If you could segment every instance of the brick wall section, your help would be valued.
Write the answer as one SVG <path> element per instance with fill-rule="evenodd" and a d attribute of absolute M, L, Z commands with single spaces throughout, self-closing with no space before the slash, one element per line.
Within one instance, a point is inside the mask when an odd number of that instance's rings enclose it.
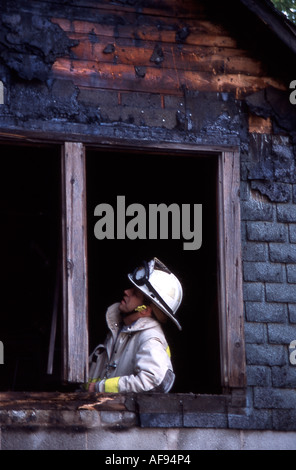
<path fill-rule="evenodd" d="M 290 430 L 295 430 L 296 406 L 296 367 L 291 364 L 289 346 L 292 340 L 296 339 L 296 202 L 293 174 L 276 178 L 273 172 L 268 186 L 285 184 L 286 203 L 276 196 L 271 198 L 252 188 L 259 188 L 258 181 L 250 179 L 255 176 L 254 167 L 262 156 L 254 153 L 250 144 L 248 156 L 242 159 L 242 187 L 241 194 L 243 249 L 243 264 L 246 354 L 247 367 L 248 397 L 252 417 L 234 417 L 231 422 L 241 426 Z M 273 135 L 264 135 L 265 140 L 272 146 Z M 287 151 L 292 153 L 292 146 L 286 138 Z M 262 179 L 261 183 L 266 186 L 267 180 Z"/>

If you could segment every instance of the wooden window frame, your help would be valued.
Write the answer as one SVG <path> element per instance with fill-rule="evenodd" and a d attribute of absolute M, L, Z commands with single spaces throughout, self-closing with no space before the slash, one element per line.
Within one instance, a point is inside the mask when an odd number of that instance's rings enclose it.
<path fill-rule="evenodd" d="M 89 354 L 88 335 L 88 300 L 87 261 L 86 183 L 85 160 L 85 149 L 83 143 L 67 142 L 63 145 L 62 158 L 62 185 L 62 209 L 63 279 L 63 380 L 70 383 L 82 383 L 86 381 L 88 376 L 88 358 Z"/>
<path fill-rule="evenodd" d="M 219 280 L 218 285 L 219 293 L 220 349 L 222 386 L 225 390 L 246 387 L 246 371 L 244 329 L 243 300 L 242 265 L 241 232 L 240 199 L 240 156 L 238 150 L 220 151 L 218 163 L 218 194 L 219 244 L 218 248 L 219 268 Z"/>
<path fill-rule="evenodd" d="M 223 393 L 246 388 L 246 369 L 244 335 L 242 269 L 240 204 L 240 155 L 237 147 L 218 147 L 167 143 L 148 146 L 145 142 L 126 143 L 110 142 L 104 145 L 93 141 L 87 142 L 66 142 L 56 136 L 48 136 L 48 140 L 62 145 L 61 164 L 62 210 L 62 237 L 63 331 L 63 381 L 70 383 L 84 383 L 88 376 L 88 359 L 89 351 L 88 328 L 88 298 L 87 253 L 86 180 L 86 164 L 85 145 L 104 149 L 107 145 L 122 149 L 148 151 L 163 151 L 181 154 L 210 154 L 218 157 L 217 197 L 218 219 L 218 281 L 221 382 Z M 36 142 L 44 142 L 42 136 L 19 136 L 12 133 L 7 135 L 10 141 L 32 139 Z"/>
<path fill-rule="evenodd" d="M 246 373 L 244 340 L 241 235 L 240 202 L 240 155 L 236 148 L 225 149 L 209 148 L 185 145 L 179 146 L 171 145 L 172 151 L 198 153 L 207 152 L 218 156 L 218 189 L 217 193 L 218 219 L 219 322 L 220 336 L 221 384 L 224 391 L 246 388 Z M 87 282 L 87 251 L 85 149 L 84 144 L 75 142 L 65 142 L 62 158 L 63 218 L 63 244 L 64 248 L 63 263 L 64 309 L 64 380 L 68 382 L 84 382 L 88 374 Z M 171 146 L 167 143 L 164 148 L 168 150 Z"/>

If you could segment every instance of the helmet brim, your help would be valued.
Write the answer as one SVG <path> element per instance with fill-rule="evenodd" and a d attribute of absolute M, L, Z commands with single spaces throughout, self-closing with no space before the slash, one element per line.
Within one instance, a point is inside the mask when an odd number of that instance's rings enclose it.
<path fill-rule="evenodd" d="M 162 312 L 166 314 L 167 317 L 173 321 L 181 332 L 182 328 L 180 324 L 176 318 L 165 308 L 157 298 L 151 293 L 146 285 L 139 285 L 135 282 L 134 281 L 132 277 L 132 274 L 128 274 L 128 277 L 131 283 L 138 289 L 147 297 L 151 300 L 151 302 L 157 306 Z"/>

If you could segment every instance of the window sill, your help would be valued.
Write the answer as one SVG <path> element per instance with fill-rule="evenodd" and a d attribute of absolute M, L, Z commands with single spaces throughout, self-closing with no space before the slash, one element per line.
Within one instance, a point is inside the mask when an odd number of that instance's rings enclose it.
<path fill-rule="evenodd" d="M 77 431 L 97 427 L 118 428 L 116 429 L 138 426 L 145 428 L 228 428 L 228 415 L 245 415 L 245 394 L 243 389 L 238 389 L 227 395 L 162 394 L 102 394 L 43 392 L 39 393 L 19 392 L 0 392 L 0 427 L 24 427 L 71 428 Z"/>

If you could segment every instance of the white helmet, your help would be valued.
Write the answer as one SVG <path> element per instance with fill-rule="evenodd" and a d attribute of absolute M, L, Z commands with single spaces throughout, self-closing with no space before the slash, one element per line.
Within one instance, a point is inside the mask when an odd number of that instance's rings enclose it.
<path fill-rule="evenodd" d="M 148 262 L 144 261 L 142 265 L 134 270 L 133 274 L 128 274 L 128 277 L 133 284 L 139 289 L 162 311 L 175 323 L 180 330 L 182 329 L 175 316 L 176 312 L 180 305 L 183 297 L 183 292 L 181 284 L 175 275 L 161 262 L 156 258 Z"/>

